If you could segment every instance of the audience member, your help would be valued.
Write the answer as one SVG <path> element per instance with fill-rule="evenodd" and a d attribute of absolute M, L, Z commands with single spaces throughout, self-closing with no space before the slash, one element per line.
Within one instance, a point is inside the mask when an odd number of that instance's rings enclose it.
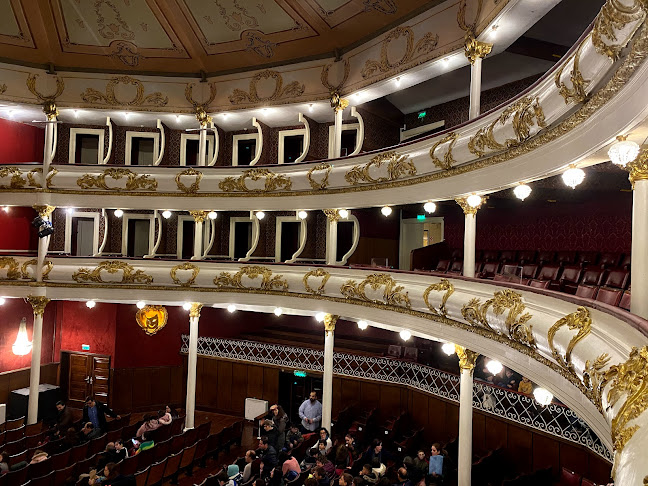
<path fill-rule="evenodd" d="M 310 393 L 309 398 L 303 402 L 299 408 L 299 416 L 302 421 L 301 424 L 304 432 L 314 432 L 319 428 L 322 416 L 322 404 L 317 399 L 317 395 L 314 391 Z"/>
<path fill-rule="evenodd" d="M 266 486 L 266 484 L 265 480 L 261 479 L 256 479 L 258 480 L 255 480 L 254 486 Z"/>
<path fill-rule="evenodd" d="M 428 484 L 433 485 L 441 485 L 443 478 L 443 470 L 444 456 L 442 453 L 442 449 L 440 443 L 434 443 L 431 447 L 431 453 L 429 459 L 428 480 Z"/>
<path fill-rule="evenodd" d="M 287 451 L 291 451 L 299 447 L 304 440 L 299 427 L 298 423 L 294 422 L 290 424 L 290 426 L 286 438 L 285 448 Z"/>
<path fill-rule="evenodd" d="M 360 474 L 363 480 L 365 485 L 371 485 L 376 484 L 378 480 L 378 476 L 372 471 L 372 466 L 369 464 L 364 464 L 361 469 Z"/>
<path fill-rule="evenodd" d="M 170 413 L 165 410 L 161 410 L 159 411 L 158 412 L 158 422 L 162 425 L 169 425 L 172 423 L 173 419 Z"/>
<path fill-rule="evenodd" d="M 113 462 L 119 462 L 123 460 L 124 459 L 129 457 L 127 448 L 124 445 L 122 440 L 118 439 L 115 443 L 115 452 L 116 460 Z"/>
<path fill-rule="evenodd" d="M 144 415 L 144 422 L 137 431 L 136 436 L 146 440 L 150 438 L 145 435 L 157 429 L 162 426 L 157 417 L 150 415 Z"/>
<path fill-rule="evenodd" d="M 9 468 L 8 463 L 9 455 L 7 451 L 4 451 L 0 452 L 0 474 L 4 474 L 4 473 L 8 472 Z"/>
<path fill-rule="evenodd" d="M 226 470 L 222 470 L 214 476 L 219 485 L 220 486 L 225 486 L 229 481 Z"/>
<path fill-rule="evenodd" d="M 53 434 L 57 437 L 63 437 L 69 428 L 73 426 L 74 420 L 72 413 L 63 401 L 59 401 L 56 403 L 57 415 L 56 423 L 53 428 Z"/>
<path fill-rule="evenodd" d="M 351 467 L 353 463 L 353 459 L 346 444 L 341 444 L 338 448 L 335 455 L 335 465 L 336 473 L 338 476 Z"/>
<path fill-rule="evenodd" d="M 512 390 L 518 390 L 520 380 L 518 375 L 512 370 L 508 368 L 504 368 L 504 369 L 497 383 L 498 386 Z"/>
<path fill-rule="evenodd" d="M 286 438 L 286 429 L 288 421 L 288 417 L 281 405 L 275 404 L 270 407 L 269 413 L 266 418 L 272 420 L 276 429 L 278 433 L 277 446 L 277 451 L 281 450 L 285 446 Z"/>
<path fill-rule="evenodd" d="M 368 448 L 359 460 L 360 461 L 356 461 L 358 468 L 366 464 L 372 465 L 374 459 L 377 458 L 379 463 L 383 463 L 382 441 L 379 439 L 374 439 L 370 448 Z"/>
<path fill-rule="evenodd" d="M 325 455 L 321 454 L 316 458 L 316 468 L 323 468 L 328 478 L 332 478 L 335 474 L 335 468 L 334 464 L 330 461 L 328 459 Z"/>
<path fill-rule="evenodd" d="M 99 430 L 94 427 L 93 423 L 88 421 L 81 430 L 79 436 L 78 443 L 82 444 L 82 443 L 86 442 L 95 438 L 99 435 Z"/>
<path fill-rule="evenodd" d="M 263 435 L 267 437 L 270 444 L 276 451 L 280 449 L 279 444 L 279 436 L 280 434 L 273 421 L 268 419 L 263 421 Z"/>
<path fill-rule="evenodd" d="M 381 462 L 378 458 L 379 457 L 374 457 L 372 461 L 371 468 L 372 466 L 372 472 L 379 478 L 383 477 L 385 475 L 386 471 L 386 465 Z"/>
<path fill-rule="evenodd" d="M 521 382 L 519 383 L 517 391 L 524 394 L 531 395 L 533 392 L 533 384 L 528 377 L 523 376 Z"/>
<path fill-rule="evenodd" d="M 417 456 L 413 460 L 413 467 L 412 474 L 409 475 L 411 482 L 416 486 L 418 482 L 422 481 L 428 473 L 429 468 L 429 464 L 426 458 L 424 450 L 420 449 L 417 453 Z"/>
<path fill-rule="evenodd" d="M 68 449 L 71 448 L 79 444 L 79 436 L 74 428 L 70 426 L 67 430 L 62 440 L 64 449 Z"/>
<path fill-rule="evenodd" d="M 106 405 L 97 401 L 92 396 L 87 396 L 85 401 L 85 405 L 83 409 L 83 417 L 82 419 L 83 423 L 91 422 L 96 432 L 96 437 L 106 431 L 106 415 L 117 419 L 122 418 Z"/>
<path fill-rule="evenodd" d="M 114 463 L 108 463 L 104 468 L 104 475 L 105 479 L 102 483 L 102 486 L 135 486 L 135 480 L 133 476 L 124 476 L 119 473 L 119 466 Z"/>
<path fill-rule="evenodd" d="M 357 458 L 358 451 L 357 446 L 355 439 L 355 438 L 352 433 L 347 433 L 345 436 L 345 444 L 353 460 Z"/>
<path fill-rule="evenodd" d="M 313 478 L 317 481 L 317 485 L 320 486 L 330 486 L 330 480 L 327 475 L 325 471 L 322 467 L 315 467 L 312 474 Z"/>
<path fill-rule="evenodd" d="M 269 443 L 268 436 L 262 436 L 259 442 L 259 448 L 257 452 L 262 461 L 262 465 L 260 471 L 262 477 L 268 477 L 273 469 L 276 467 L 278 461 L 277 456 L 276 450 Z"/>
<path fill-rule="evenodd" d="M 35 450 L 31 460 L 29 464 L 34 464 L 42 462 L 48 459 L 49 457 L 47 453 L 39 449 Z"/>
<path fill-rule="evenodd" d="M 227 467 L 227 473 L 228 479 L 227 486 L 237 486 L 240 484 L 242 477 L 238 465 L 232 464 Z"/>
<path fill-rule="evenodd" d="M 172 419 L 177 419 L 179 416 L 178 412 L 170 405 L 166 405 L 165 409 L 166 410 L 164 411 L 170 415 Z"/>
<path fill-rule="evenodd" d="M 317 486 L 317 480 L 312 477 L 309 477 L 305 480 L 304 485 L 305 486 Z M 256 484 L 255 486 L 257 486 Z"/>
<path fill-rule="evenodd" d="M 248 450 L 245 455 L 245 466 L 243 470 L 242 477 L 242 482 L 247 482 L 251 479 L 252 475 L 252 465 L 256 458 L 256 453 L 252 450 Z"/>
<path fill-rule="evenodd" d="M 326 445 L 325 452 L 327 455 L 333 446 L 333 444 L 330 438 L 329 433 L 327 429 L 323 427 L 319 429 L 320 442 L 322 440 L 326 441 Z"/>
<path fill-rule="evenodd" d="M 284 452 L 279 453 L 279 463 L 282 469 L 282 475 L 285 480 L 294 480 L 301 473 L 301 469 L 298 462 L 296 458 Z"/>
<path fill-rule="evenodd" d="M 340 475 L 339 480 L 338 482 L 339 486 L 353 486 L 353 477 L 351 474 L 345 473 Z"/>
<path fill-rule="evenodd" d="M 406 467 L 402 467 L 398 469 L 397 475 L 398 481 L 395 486 L 413 486 L 412 483 L 408 477 L 408 473 Z"/>

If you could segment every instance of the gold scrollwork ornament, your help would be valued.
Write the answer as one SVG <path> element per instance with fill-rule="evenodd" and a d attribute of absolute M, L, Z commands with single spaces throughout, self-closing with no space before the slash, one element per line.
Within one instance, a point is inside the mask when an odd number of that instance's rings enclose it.
<path fill-rule="evenodd" d="M 223 272 L 218 276 L 214 278 L 214 283 L 217 288 L 227 288 L 250 289 L 249 287 L 245 287 L 242 282 L 242 277 L 245 276 L 253 280 L 261 276 L 260 290 L 278 290 L 285 291 L 289 289 L 288 282 L 283 278 L 283 275 L 273 275 L 272 271 L 265 267 L 257 265 L 252 266 L 244 266 L 237 272 L 233 274 L 227 272 Z"/>
<path fill-rule="evenodd" d="M 0 257 L 0 269 L 7 268 L 6 274 L 6 278 L 1 280 L 17 280 L 21 278 L 21 274 L 19 270 L 19 265 L 16 259 L 12 257 L 4 256 L 6 257 Z"/>
<path fill-rule="evenodd" d="M 423 298 L 426 305 L 431 312 L 435 315 L 447 317 L 447 311 L 446 304 L 449 298 L 454 292 L 454 285 L 447 279 L 442 279 L 437 284 L 432 284 L 424 291 Z M 433 306 L 429 301 L 430 292 L 444 292 L 441 303 L 438 309 Z"/>
<path fill-rule="evenodd" d="M 101 175 L 97 176 L 86 174 L 81 177 L 77 180 L 77 185 L 82 189 L 89 189 L 94 187 L 109 191 L 133 191 L 140 190 L 153 192 L 157 190 L 158 184 L 156 180 L 145 174 L 139 175 L 129 169 L 121 168 L 110 168 L 105 170 Z M 107 185 L 106 180 L 107 176 L 116 181 L 126 178 L 125 187 L 111 187 Z"/>
<path fill-rule="evenodd" d="M 548 332 L 548 341 L 553 357 L 562 367 L 574 372 L 571 356 L 574 348 L 576 344 L 586 337 L 590 333 L 591 329 L 592 321 L 589 310 L 585 307 L 579 306 L 576 311 L 560 319 L 552 325 Z M 559 329 L 565 326 L 570 330 L 577 330 L 577 334 L 571 338 L 567 346 L 564 356 L 564 358 L 556 347 L 554 342 L 555 336 Z"/>
<path fill-rule="evenodd" d="M 459 365 L 461 370 L 467 370 L 472 373 L 474 369 L 476 361 L 480 354 L 464 347 L 459 345 L 455 345 L 455 351 L 459 359 Z"/>
<path fill-rule="evenodd" d="M 170 274 L 171 278 L 174 283 L 183 287 L 191 287 L 195 282 L 198 275 L 200 271 L 199 267 L 188 262 L 186 262 L 175 266 L 171 269 Z M 192 273 L 191 275 L 184 283 L 177 277 L 177 271 L 188 271 L 189 269 Z"/>
<path fill-rule="evenodd" d="M 572 84 L 572 88 L 569 88 L 561 79 L 564 69 L 566 64 L 563 64 L 557 71 L 554 77 L 556 87 L 559 88 L 559 94 L 564 98 L 565 104 L 568 104 L 571 99 L 578 103 L 584 103 L 587 99 L 586 87 L 590 84 L 590 80 L 585 80 L 581 71 L 580 70 L 580 57 L 582 49 L 589 36 L 579 45 L 573 57 L 573 67 L 569 77 Z"/>
<path fill-rule="evenodd" d="M 236 88 L 229 97 L 230 104 L 256 103 L 270 101 L 276 101 L 282 99 L 292 99 L 300 97 L 305 92 L 305 85 L 295 81 L 289 83 L 285 86 L 283 85 L 284 81 L 281 73 L 268 69 L 254 75 L 250 81 L 249 88 L 249 92 Z M 275 89 L 271 95 L 263 97 L 259 96 L 257 86 L 260 80 L 272 79 L 275 83 Z"/>
<path fill-rule="evenodd" d="M 242 175 L 238 177 L 227 177 L 219 183 L 219 188 L 225 192 L 273 192 L 282 189 L 287 191 L 292 188 L 292 182 L 290 178 L 281 174 L 276 174 L 267 169 L 257 168 L 252 168 L 244 171 Z M 247 187 L 246 182 L 248 178 L 252 181 L 257 181 L 261 179 L 265 179 L 264 187 L 256 189 Z"/>
<path fill-rule="evenodd" d="M 634 161 L 630 162 L 627 166 L 627 170 L 629 170 L 629 179 L 631 183 L 633 190 L 636 181 L 643 180 L 648 180 L 648 149 L 642 149 L 639 154 Z"/>
<path fill-rule="evenodd" d="M 200 183 L 203 177 L 203 173 L 193 168 L 189 168 L 180 172 L 176 175 L 175 180 L 178 189 L 187 194 L 195 194 L 199 191 Z M 194 176 L 194 180 L 189 187 L 182 182 L 182 178 L 186 176 Z"/>
<path fill-rule="evenodd" d="M 325 162 L 314 165 L 307 173 L 307 178 L 312 189 L 319 190 L 323 190 L 327 188 L 329 184 L 329 176 L 332 170 L 332 164 Z M 324 175 L 320 181 L 316 180 L 313 176 L 315 172 L 319 172 L 324 170 Z"/>
<path fill-rule="evenodd" d="M 330 278 L 330 273 L 322 268 L 317 268 L 319 269 L 309 271 L 304 275 L 303 280 L 304 287 L 307 292 L 316 295 L 320 295 L 324 293 L 325 287 L 327 283 Z M 314 289 L 310 286 L 308 281 L 310 277 L 317 278 L 322 278 L 321 282 L 317 289 Z"/>
<path fill-rule="evenodd" d="M 109 284 L 114 282 L 103 280 L 101 273 L 104 271 L 110 274 L 115 274 L 122 271 L 122 280 L 116 283 L 125 284 L 132 284 L 139 283 L 149 285 L 153 282 L 153 277 L 147 274 L 142 270 L 137 270 L 131 265 L 122 261 L 113 260 L 100 262 L 94 269 L 82 268 L 72 274 L 72 279 L 78 283 L 83 283 L 88 282 Z"/>
<path fill-rule="evenodd" d="M 451 169 L 453 164 L 456 162 L 452 155 L 452 151 L 457 140 L 457 133 L 451 132 L 433 145 L 429 152 L 431 158 L 434 165 L 440 169 L 449 170 Z M 439 159 L 435 154 L 438 147 L 447 143 L 447 152 L 444 156 L 443 160 Z"/>
<path fill-rule="evenodd" d="M 397 154 L 394 150 L 374 157 L 367 164 L 355 166 L 348 171 L 345 175 L 345 180 L 351 185 L 357 185 L 361 183 L 382 183 L 396 180 L 402 177 L 410 176 L 414 176 L 418 173 L 413 161 L 408 160 L 409 155 L 403 155 Z M 373 168 L 379 168 L 387 162 L 387 176 L 382 176 L 374 178 L 369 171 Z"/>
<path fill-rule="evenodd" d="M 395 280 L 388 274 L 372 274 L 359 283 L 354 280 L 349 280 L 341 286 L 340 291 L 347 299 L 355 299 L 370 302 L 408 308 L 411 308 L 411 303 L 407 292 L 404 292 L 404 287 L 397 284 Z M 380 287 L 384 287 L 382 295 L 382 299 L 371 299 L 366 293 L 368 285 L 373 291 L 377 291 Z"/>
<path fill-rule="evenodd" d="M 476 40 L 474 33 L 472 31 L 468 31 L 465 36 L 464 45 L 464 51 L 465 55 L 473 65 L 478 58 L 483 58 L 490 54 L 492 50 L 493 44 L 488 43 Z"/>
<path fill-rule="evenodd" d="M 143 106 L 162 107 L 167 105 L 168 101 L 168 97 L 159 92 L 152 93 L 145 96 L 145 88 L 142 82 L 129 76 L 121 76 L 112 78 L 106 85 L 105 94 L 93 88 L 87 88 L 81 95 L 82 100 L 86 103 L 96 105 L 121 106 Z M 115 92 L 115 88 L 120 84 L 128 86 L 134 86 L 136 90 L 135 96 L 130 100 L 122 100 L 118 99 Z"/>
<path fill-rule="evenodd" d="M 168 312 L 164 306 L 154 305 L 148 305 L 140 309 L 136 314 L 136 323 L 144 330 L 147 335 L 152 336 L 154 335 L 167 325 L 168 317 Z"/>
<path fill-rule="evenodd" d="M 36 274 L 34 277 L 30 277 L 28 267 L 37 265 L 37 259 L 33 258 L 25 261 L 21 266 L 21 279 L 27 279 L 36 280 Z M 49 279 L 49 274 L 53 268 L 53 263 L 47 259 L 43 264 L 42 276 L 42 280 L 46 280 Z"/>
<path fill-rule="evenodd" d="M 0 185 L 0 189 L 20 189 L 24 187 L 27 182 L 23 179 L 22 172 L 18 168 L 14 167 L 5 167 L 0 169 L 0 178 L 11 177 L 9 184 L 4 184 Z"/>
<path fill-rule="evenodd" d="M 43 296 L 38 296 L 29 295 L 24 300 L 32 306 L 34 315 L 38 315 L 43 316 L 45 309 L 46 305 L 52 300 L 48 298 Z"/>

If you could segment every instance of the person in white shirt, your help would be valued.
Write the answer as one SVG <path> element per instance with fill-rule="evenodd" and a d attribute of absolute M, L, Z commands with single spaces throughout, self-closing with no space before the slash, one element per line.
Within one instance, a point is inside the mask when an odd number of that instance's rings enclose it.
<path fill-rule="evenodd" d="M 302 421 L 302 427 L 306 433 L 317 431 L 320 426 L 322 415 L 322 404 L 317 399 L 317 395 L 314 391 L 310 393 L 309 399 L 304 401 L 299 408 L 299 416 Z"/>

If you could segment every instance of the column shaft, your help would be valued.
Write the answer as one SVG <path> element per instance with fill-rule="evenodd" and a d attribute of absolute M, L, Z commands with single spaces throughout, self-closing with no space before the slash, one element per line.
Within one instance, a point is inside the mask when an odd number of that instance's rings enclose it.
<path fill-rule="evenodd" d="M 469 119 L 474 119 L 480 115 L 481 78 L 482 57 L 477 56 L 471 66 L 471 74 L 470 97 Z"/>
<path fill-rule="evenodd" d="M 195 403 L 196 381 L 197 359 L 198 326 L 199 320 L 199 312 L 198 315 L 194 315 L 190 316 L 190 331 L 188 356 L 187 379 L 185 428 L 189 429 L 194 427 Z"/>
<path fill-rule="evenodd" d="M 464 247 L 463 277 L 475 277 L 475 255 L 476 233 L 476 213 L 465 213 Z"/>
<path fill-rule="evenodd" d="M 201 127 L 199 134 L 199 149 L 198 162 L 198 166 L 206 166 L 206 158 L 207 132 L 206 128 Z"/>
<path fill-rule="evenodd" d="M 45 124 L 45 133 L 44 152 L 43 161 L 42 186 L 45 187 L 46 183 L 46 179 L 50 169 L 51 160 L 53 144 L 54 124 L 53 122 L 49 122 Z"/>
<path fill-rule="evenodd" d="M 195 221 L 194 243 L 193 260 L 197 260 L 202 259 L 203 251 L 203 221 Z"/>
<path fill-rule="evenodd" d="M 324 368 L 323 381 L 322 404 L 322 419 L 321 426 L 330 431 L 331 421 L 332 399 L 333 358 L 334 340 L 334 331 L 325 331 L 324 356 Z"/>
<path fill-rule="evenodd" d="M 468 369 L 462 369 L 460 377 L 460 399 L 459 422 L 458 468 L 458 486 L 471 486 L 472 453 L 472 418 L 473 412 L 472 408 L 473 388 L 473 371 Z"/>
<path fill-rule="evenodd" d="M 341 155 L 341 140 L 342 134 L 343 114 L 343 110 L 341 109 L 335 112 L 334 138 L 334 145 L 333 158 L 339 158 Z"/>
<path fill-rule="evenodd" d="M 335 265 L 337 260 L 337 220 L 333 221 L 329 219 L 328 221 L 327 219 L 328 227 L 326 246 L 326 265 Z"/>
<path fill-rule="evenodd" d="M 34 320 L 32 336 L 32 352 L 30 370 L 30 379 L 27 424 L 34 424 L 38 422 L 38 401 L 40 377 L 41 355 L 43 314 L 34 313 Z"/>
<path fill-rule="evenodd" d="M 632 226 L 631 265 L 631 280 L 632 284 L 631 301 L 631 312 L 643 318 L 648 318 L 648 250 L 647 246 L 648 242 L 648 180 L 642 179 L 634 181 L 633 202 Z"/>

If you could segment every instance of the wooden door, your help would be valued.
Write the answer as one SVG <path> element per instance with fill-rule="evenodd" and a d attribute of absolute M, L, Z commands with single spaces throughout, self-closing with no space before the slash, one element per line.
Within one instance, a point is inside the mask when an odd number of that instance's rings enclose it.
<path fill-rule="evenodd" d="M 68 371 L 67 392 L 69 405 L 80 408 L 85 405 L 85 398 L 88 396 L 93 396 L 100 401 L 108 404 L 109 395 L 110 357 L 79 353 L 67 353 Z"/>
<path fill-rule="evenodd" d="M 108 404 L 109 392 L 110 358 L 111 357 L 106 357 L 92 356 L 92 372 L 88 375 L 91 377 L 91 381 L 90 385 L 92 389 L 92 395 L 97 399 L 105 404 Z"/>

